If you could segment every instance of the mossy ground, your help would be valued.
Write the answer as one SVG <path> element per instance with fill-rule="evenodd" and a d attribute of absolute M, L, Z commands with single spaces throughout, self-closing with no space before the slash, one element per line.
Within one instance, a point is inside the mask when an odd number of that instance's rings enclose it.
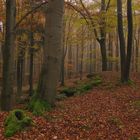
<path fill-rule="evenodd" d="M 10 137 L 12 136 L 17 132 L 22 130 L 26 127 L 31 125 L 32 123 L 32 119 L 26 115 L 24 111 L 20 110 L 16 109 L 18 110 L 15 110 L 11 111 L 7 118 L 6 119 L 4 124 L 5 126 L 5 133 L 4 133 L 6 137 Z"/>
<path fill-rule="evenodd" d="M 39 98 L 38 97 L 36 93 L 35 93 L 31 99 L 28 105 L 28 109 L 34 114 L 32 115 L 40 116 L 44 116 L 42 115 L 46 112 L 44 111 L 50 111 L 51 109 L 51 105 L 49 105 L 46 101 Z"/>
<path fill-rule="evenodd" d="M 85 93 L 90 90 L 94 87 L 99 86 L 102 82 L 102 78 L 98 76 L 97 76 L 93 78 L 92 78 L 88 81 L 83 83 L 79 83 L 74 87 L 66 87 L 60 91 L 60 93 L 66 95 L 64 96 L 70 97 L 76 95 L 77 95 Z"/>

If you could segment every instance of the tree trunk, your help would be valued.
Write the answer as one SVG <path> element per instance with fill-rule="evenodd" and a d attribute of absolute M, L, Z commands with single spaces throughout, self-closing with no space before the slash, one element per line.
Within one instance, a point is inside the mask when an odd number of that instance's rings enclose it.
<path fill-rule="evenodd" d="M 61 67 L 61 86 L 64 86 L 65 82 L 65 63 L 64 50 L 64 45 L 62 49 L 62 54 Z"/>
<path fill-rule="evenodd" d="M 118 21 L 117 19 L 118 23 L 118 30 L 119 36 L 120 50 L 121 65 L 121 81 L 124 82 L 125 82 L 125 63 L 126 59 L 125 48 L 125 41 L 123 28 L 123 24 L 122 9 L 122 0 L 117 0 L 117 11 Z"/>
<path fill-rule="evenodd" d="M 90 57 L 89 70 L 89 74 L 92 74 L 92 60 L 93 62 L 92 57 L 92 39 L 90 42 L 90 50 L 89 54 L 90 52 L 89 59 Z"/>
<path fill-rule="evenodd" d="M 34 58 L 34 52 L 33 48 L 30 48 L 29 53 L 30 51 L 30 60 L 29 73 L 29 96 L 32 96 L 33 92 L 33 72 Z"/>
<path fill-rule="evenodd" d="M 108 55 L 110 59 L 108 63 L 108 70 L 111 71 L 113 70 L 113 61 L 112 63 L 113 55 L 113 41 L 112 43 L 113 39 L 113 37 L 110 32 L 108 35 L 108 41 L 109 39 L 108 44 Z"/>
<path fill-rule="evenodd" d="M 117 4 L 118 20 L 118 28 L 120 44 L 120 48 L 121 64 L 121 81 L 124 82 L 128 82 L 129 79 L 130 67 L 132 53 L 133 37 L 133 27 L 132 10 L 132 2 L 131 0 L 127 0 L 127 15 L 128 29 L 127 46 L 127 55 L 125 52 L 125 41 L 123 29 L 123 25 L 122 12 L 122 2 L 121 0 L 117 0 Z"/>
<path fill-rule="evenodd" d="M 66 47 L 66 51 L 65 48 L 65 42 L 66 42 L 65 35 L 66 35 L 65 33 L 66 25 L 66 24 L 63 20 L 63 39 L 62 50 L 62 54 L 61 58 L 62 56 L 61 61 L 61 67 L 60 78 L 61 86 L 64 86 L 65 84 L 65 58 L 67 50 L 67 45 Z M 68 43 L 66 43 L 66 44 L 67 44 Z"/>
<path fill-rule="evenodd" d="M 118 61 L 119 55 L 119 40 L 117 32 L 116 35 L 116 41 L 115 46 L 116 44 L 115 52 L 115 56 L 117 59 L 115 68 L 118 73 L 119 69 L 119 59 Z"/>
<path fill-rule="evenodd" d="M 102 71 L 107 71 L 107 59 L 106 48 L 106 44 L 105 39 L 101 39 L 103 40 L 100 40 L 99 44 L 100 43 L 101 54 L 102 58 Z"/>
<path fill-rule="evenodd" d="M 79 46 L 77 42 L 76 49 L 76 74 L 78 77 L 79 73 Z"/>
<path fill-rule="evenodd" d="M 71 42 L 68 48 L 68 78 L 71 79 L 72 77 L 72 49 Z"/>
<path fill-rule="evenodd" d="M 24 57 L 24 53 L 25 55 L 24 51 L 26 51 L 21 49 L 23 48 L 21 48 L 18 55 L 17 66 L 17 99 L 19 99 L 20 95 L 21 97 L 22 91 L 23 77 L 23 71 Z"/>
<path fill-rule="evenodd" d="M 80 80 L 82 80 L 83 76 L 83 65 L 84 51 L 84 44 L 85 46 L 84 38 L 84 26 L 82 24 L 82 32 L 81 30 L 82 34 L 81 45 L 81 54 L 80 58 L 81 56 L 80 61 Z"/>
<path fill-rule="evenodd" d="M 30 33 L 30 49 L 29 47 L 30 60 L 29 73 L 29 96 L 32 96 L 33 92 L 33 72 L 34 58 L 34 47 L 33 49 L 34 41 L 34 35 L 32 31 Z"/>
<path fill-rule="evenodd" d="M 5 44 L 3 50 L 3 79 L 2 86 L 1 103 L 1 109 L 7 111 L 11 110 L 13 108 L 14 102 L 13 104 L 14 94 L 13 86 L 14 80 L 14 52 L 15 54 L 14 48 L 15 36 L 14 29 L 15 25 L 16 11 L 16 1 L 14 0 L 7 0 L 6 3 L 6 27 L 5 40 Z"/>
<path fill-rule="evenodd" d="M 80 60 L 81 58 L 80 63 L 80 80 L 82 80 L 83 76 L 83 62 L 84 52 L 84 48 L 83 44 L 84 45 L 82 40 L 81 49 L 81 56 Z"/>
<path fill-rule="evenodd" d="M 101 51 L 102 61 L 102 71 L 107 71 L 107 59 L 106 44 L 106 30 L 105 32 L 106 28 L 105 30 L 106 26 L 105 17 L 104 13 L 106 9 L 105 0 L 101 0 L 101 17 L 100 21 L 101 19 L 100 23 L 101 21 L 100 26 L 100 33 L 101 39 L 99 41 Z"/>
<path fill-rule="evenodd" d="M 125 69 L 126 67 L 125 74 L 125 80 L 128 81 L 129 80 L 130 70 L 130 66 L 131 62 L 132 52 L 133 38 L 133 24 L 132 9 L 132 0 L 127 0 L 127 15 L 128 27 L 128 31 L 127 46 L 127 54 L 126 61 L 126 65 Z"/>
<path fill-rule="evenodd" d="M 18 100 L 21 94 L 21 84 L 20 83 L 21 79 L 20 75 L 21 71 L 21 65 L 20 67 L 21 63 L 21 59 L 20 61 L 21 57 L 20 59 L 20 54 L 19 54 L 17 62 L 17 98 Z"/>
<path fill-rule="evenodd" d="M 63 24 L 62 25 L 63 14 L 64 0 L 49 0 L 47 5 L 46 8 L 46 16 L 45 35 L 46 35 L 45 38 L 44 55 L 42 69 L 38 87 L 38 92 L 43 100 L 45 99 L 49 104 L 53 106 L 55 102 L 56 88 L 59 77 L 60 62 L 61 56 L 60 57 L 61 52 L 62 38 L 62 32 L 63 32 L 62 28 Z"/>

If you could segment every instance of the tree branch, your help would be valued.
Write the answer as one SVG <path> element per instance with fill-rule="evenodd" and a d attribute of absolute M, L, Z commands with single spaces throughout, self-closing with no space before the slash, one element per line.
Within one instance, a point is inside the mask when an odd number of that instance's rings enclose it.
<path fill-rule="evenodd" d="M 90 13 L 85 6 L 82 0 L 80 0 L 80 2 L 83 8 L 87 14 L 87 15 L 90 20 L 91 24 L 93 28 L 94 34 L 96 38 L 96 39 L 99 43 L 100 39 L 98 37 L 97 31 L 96 31 L 94 22 L 93 21 Z"/>
<path fill-rule="evenodd" d="M 35 12 L 37 11 L 35 10 L 37 10 L 41 7 L 47 3 L 49 2 L 47 1 L 46 1 L 42 3 L 37 6 L 33 9 L 26 13 L 16 24 L 14 28 L 16 30 L 24 19 L 25 19 L 31 14 Z"/>
<path fill-rule="evenodd" d="M 107 12 L 110 6 L 110 4 L 111 0 L 108 0 L 108 2 L 106 8 L 106 12 Z"/>

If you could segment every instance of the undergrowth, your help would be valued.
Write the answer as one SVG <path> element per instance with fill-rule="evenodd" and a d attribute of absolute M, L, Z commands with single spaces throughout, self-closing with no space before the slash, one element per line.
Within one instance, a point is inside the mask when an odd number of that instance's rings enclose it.
<path fill-rule="evenodd" d="M 4 123 L 5 129 L 4 135 L 7 137 L 9 137 L 13 136 L 16 132 L 20 131 L 29 126 L 32 124 L 32 119 L 26 115 L 26 113 L 22 110 L 17 109 L 12 111 L 11 111 L 7 118 L 6 119 Z"/>
<path fill-rule="evenodd" d="M 51 106 L 51 105 L 46 102 L 48 101 L 38 98 L 37 93 L 34 93 L 34 94 L 31 99 L 28 105 L 29 112 L 30 111 L 34 114 L 32 115 L 41 116 L 47 111 L 50 111 L 52 107 Z"/>
<path fill-rule="evenodd" d="M 102 82 L 102 80 L 100 76 L 97 76 L 91 79 L 87 82 L 78 84 L 76 87 L 66 87 L 61 91 L 59 92 L 62 94 L 68 97 L 70 97 L 76 95 L 77 95 L 85 93 L 90 90 L 94 87 L 99 86 Z"/>

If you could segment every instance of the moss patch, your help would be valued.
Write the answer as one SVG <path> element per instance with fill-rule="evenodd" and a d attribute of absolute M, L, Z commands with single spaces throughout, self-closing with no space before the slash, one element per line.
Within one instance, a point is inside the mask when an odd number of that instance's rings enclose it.
<path fill-rule="evenodd" d="M 93 87 L 91 83 L 85 83 L 87 84 L 80 85 L 77 89 L 77 93 L 82 93 L 87 91 L 93 88 Z"/>
<path fill-rule="evenodd" d="M 76 93 L 76 89 L 71 87 L 72 88 L 65 87 L 67 88 L 64 88 L 61 92 L 61 94 L 64 94 L 68 97 L 74 96 L 74 93 Z"/>
<path fill-rule="evenodd" d="M 136 108 L 139 109 L 140 109 L 140 100 L 138 100 L 133 102 L 132 101 L 131 105 Z"/>
<path fill-rule="evenodd" d="M 132 136 L 129 140 L 140 140 L 140 137 L 136 136 Z"/>
<path fill-rule="evenodd" d="M 121 119 L 113 116 L 111 116 L 110 118 L 109 116 L 108 122 L 110 125 L 114 125 L 121 129 L 123 126 L 123 124 L 121 120 L 119 120 Z"/>
<path fill-rule="evenodd" d="M 101 79 L 97 77 L 98 78 L 95 78 L 86 83 L 83 84 L 78 87 L 77 88 L 77 92 L 80 93 L 78 92 L 82 93 L 90 90 L 94 87 L 99 86 L 102 82 L 102 80 Z"/>
<path fill-rule="evenodd" d="M 12 136 L 17 132 L 22 130 L 26 127 L 30 126 L 32 123 L 32 119 L 26 115 L 24 111 L 20 110 L 13 110 L 13 112 L 12 110 L 6 119 L 4 124 L 5 128 L 5 133 L 4 133 L 6 137 L 10 137 Z"/>
<path fill-rule="evenodd" d="M 34 115 L 38 116 L 42 116 L 45 112 L 46 111 L 50 111 L 51 109 L 51 105 L 49 105 L 46 101 L 39 98 L 38 99 L 36 94 L 34 94 L 29 103 L 28 106 L 29 111 L 31 111 Z"/>
<path fill-rule="evenodd" d="M 98 76 L 96 76 L 93 78 L 92 78 L 86 82 L 81 82 L 81 81 L 78 83 L 77 84 L 75 87 L 65 87 L 60 91 L 60 95 L 64 95 L 61 97 L 70 97 L 76 95 L 80 95 L 84 94 L 88 91 L 92 89 L 92 88 L 100 85 L 101 83 L 102 85 L 102 78 L 101 77 L 97 75 Z M 58 100 L 60 98 L 61 99 L 65 99 L 60 97 L 62 96 L 59 96 Z"/>

